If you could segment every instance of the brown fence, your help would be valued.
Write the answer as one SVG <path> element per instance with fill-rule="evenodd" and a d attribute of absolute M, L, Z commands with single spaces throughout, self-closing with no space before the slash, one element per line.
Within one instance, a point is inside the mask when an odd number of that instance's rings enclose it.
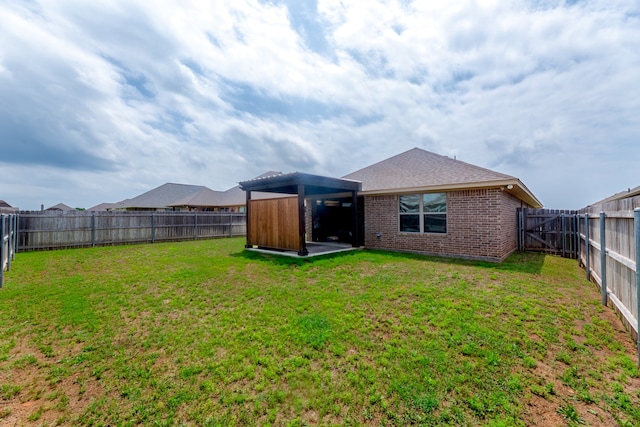
<path fill-rule="evenodd" d="M 121 211 L 97 212 L 64 211 L 38 212 L 21 212 L 19 216 L 19 230 L 18 247 L 20 251 L 42 250 L 81 247 L 188 240 L 207 238 L 242 236 L 246 233 L 246 215 L 241 213 L 173 212 L 138 211 L 134 212 Z"/>
<path fill-rule="evenodd" d="M 580 249 L 579 258 L 581 266 L 585 267 L 587 279 L 596 282 L 601 289 L 602 303 L 610 305 L 619 313 L 627 328 L 638 341 L 638 349 L 640 353 L 640 341 L 638 337 L 640 304 L 640 275 L 638 271 L 640 264 L 640 197 L 635 197 L 586 208 L 579 212 L 580 230 Z"/>
<path fill-rule="evenodd" d="M 577 258 L 579 242 L 577 232 L 578 225 L 576 211 L 568 210 L 536 209 L 527 208 L 518 210 L 519 250 L 536 251 L 551 253 L 571 258 Z"/>
<path fill-rule="evenodd" d="M 261 247 L 277 249 L 286 249 L 298 251 L 302 251 L 299 230 L 298 197 L 287 197 L 282 198 L 261 200 L 250 200 L 249 210 L 249 233 L 247 241 L 248 245 L 253 245 Z"/>

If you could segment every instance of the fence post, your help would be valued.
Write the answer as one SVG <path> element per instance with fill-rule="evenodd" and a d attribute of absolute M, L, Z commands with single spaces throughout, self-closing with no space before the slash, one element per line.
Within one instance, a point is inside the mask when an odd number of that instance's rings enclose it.
<path fill-rule="evenodd" d="M 229 237 L 233 237 L 233 215 L 231 212 L 229 215 Z"/>
<path fill-rule="evenodd" d="M 152 243 L 155 243 L 155 212 L 152 212 L 152 234 L 151 239 Z"/>
<path fill-rule="evenodd" d="M 566 257 L 565 244 L 566 246 L 566 240 L 565 219 L 565 215 L 563 212 L 561 215 L 561 231 L 562 257 Z"/>
<path fill-rule="evenodd" d="M 580 248 L 581 250 L 580 244 L 581 246 L 580 239 L 580 216 L 576 213 L 573 217 L 573 239 L 575 252 L 574 254 L 577 259 L 580 259 Z"/>
<path fill-rule="evenodd" d="M 14 232 L 13 247 L 12 258 L 15 259 L 15 254 L 17 253 L 17 249 L 18 239 L 19 229 L 18 214 L 13 215 L 14 225 Z"/>
<path fill-rule="evenodd" d="M 10 271 L 11 267 L 12 256 L 13 248 L 13 214 L 9 214 L 7 220 L 8 220 L 7 241 L 7 271 Z"/>
<path fill-rule="evenodd" d="M 14 254 L 15 252 L 17 255 L 19 248 L 19 242 L 20 222 L 20 215 L 18 214 L 16 214 L 16 231 L 15 250 Z"/>
<path fill-rule="evenodd" d="M 640 207 L 634 210 L 634 219 L 635 241 L 635 248 L 636 252 L 635 256 L 636 266 L 635 276 L 636 282 L 636 296 L 637 310 L 636 314 L 637 326 L 637 338 L 638 360 L 638 364 L 640 367 Z"/>
<path fill-rule="evenodd" d="M 591 281 L 590 266 L 590 250 L 591 244 L 590 244 L 589 221 L 589 214 L 585 212 L 585 218 L 584 216 L 585 224 L 585 257 L 586 277 L 587 281 Z"/>
<path fill-rule="evenodd" d="M 0 288 L 2 288 L 4 281 L 4 258 L 5 252 L 4 248 L 5 242 L 5 214 L 0 214 Z"/>
<path fill-rule="evenodd" d="M 194 240 L 197 240 L 198 238 L 198 215 L 199 214 L 195 213 L 194 224 Z"/>
<path fill-rule="evenodd" d="M 96 241 L 96 216 L 95 211 L 93 214 L 92 212 L 91 225 L 92 229 L 91 240 L 92 238 L 91 246 L 94 247 L 95 247 Z"/>
<path fill-rule="evenodd" d="M 606 239 L 605 226 L 605 213 L 600 211 L 600 243 L 601 279 L 601 286 L 602 304 L 606 306 L 607 304 L 607 283 L 606 258 L 606 244 L 605 237 Z"/>

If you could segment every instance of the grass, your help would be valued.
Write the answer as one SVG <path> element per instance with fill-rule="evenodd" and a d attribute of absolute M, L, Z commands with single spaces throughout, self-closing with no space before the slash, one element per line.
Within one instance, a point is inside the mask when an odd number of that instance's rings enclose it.
<path fill-rule="evenodd" d="M 599 294 L 574 261 L 536 254 L 516 254 L 501 264 L 442 259 L 372 251 L 360 251 L 306 260 L 285 258 L 243 251 L 243 239 L 220 240 L 26 253 L 19 253 L 0 295 L 0 422 L 22 425 L 205 425 L 463 425 L 522 426 L 553 421 L 560 425 L 640 425 L 640 375 L 635 361 L 634 344 L 608 309 L 599 305 Z"/>

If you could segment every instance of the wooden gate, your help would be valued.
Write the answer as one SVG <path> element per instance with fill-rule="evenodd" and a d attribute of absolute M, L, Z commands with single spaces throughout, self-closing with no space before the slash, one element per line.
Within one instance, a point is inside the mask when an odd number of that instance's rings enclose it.
<path fill-rule="evenodd" d="M 569 210 L 557 210 L 524 208 L 518 210 L 518 227 L 519 231 L 518 244 L 519 250 L 530 251 L 540 251 L 577 259 L 579 251 L 578 247 L 579 243 L 577 211 Z"/>

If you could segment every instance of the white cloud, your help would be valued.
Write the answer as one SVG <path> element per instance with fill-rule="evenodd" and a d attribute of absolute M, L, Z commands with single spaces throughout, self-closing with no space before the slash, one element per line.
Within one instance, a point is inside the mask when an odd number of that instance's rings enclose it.
<path fill-rule="evenodd" d="M 0 105 L 0 143 L 5 149 L 0 165 L 16 173 L 20 182 L 34 181 L 39 193 L 59 197 L 50 201 L 85 206 L 129 197 L 168 181 L 203 184 L 220 190 L 270 169 L 342 175 L 416 145 L 520 177 L 544 201 L 557 207 L 577 208 L 595 199 L 576 190 L 581 183 L 611 191 L 636 185 L 633 161 L 640 153 L 636 141 L 639 129 L 640 89 L 636 83 L 640 60 L 640 11 L 633 1 L 538 2 L 460 1 L 455 3 L 390 1 L 351 2 L 320 0 L 316 7 L 282 2 L 119 1 L 89 2 L 67 0 L 54 2 L 6 2 L 0 6 L 0 95 L 11 104 Z M 23 198 L 23 187 L 13 182 L 4 199 Z M 52 179 L 40 181 L 31 170 L 44 168 Z"/>

